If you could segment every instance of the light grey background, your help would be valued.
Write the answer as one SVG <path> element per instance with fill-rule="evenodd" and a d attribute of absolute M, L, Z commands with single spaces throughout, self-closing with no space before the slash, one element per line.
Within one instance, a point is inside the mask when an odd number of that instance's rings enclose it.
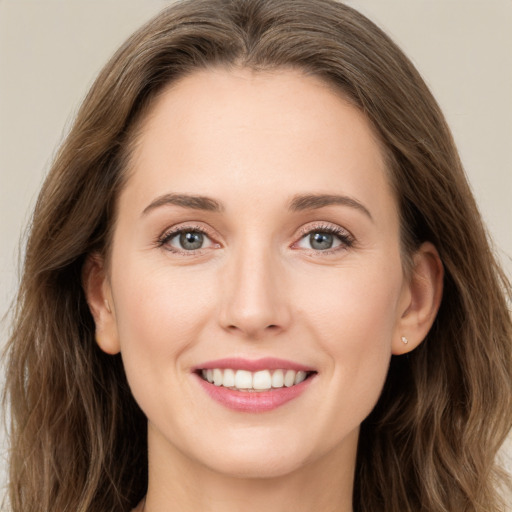
<path fill-rule="evenodd" d="M 17 280 L 18 243 L 55 150 L 69 126 L 80 102 L 101 66 L 131 32 L 170 2 L 159 0 L 0 0 L 0 317 L 4 314 L 15 292 Z M 397 41 L 418 67 L 443 108 L 456 139 L 472 186 L 505 268 L 512 276 L 512 150 L 512 0 L 353 0 L 348 2 L 374 20 Z M 7 321 L 0 325 L 0 347 L 4 344 L 7 334 Z M 0 485 L 5 479 L 0 473 Z M 0 466 L 6 465 L 0 457 Z"/>

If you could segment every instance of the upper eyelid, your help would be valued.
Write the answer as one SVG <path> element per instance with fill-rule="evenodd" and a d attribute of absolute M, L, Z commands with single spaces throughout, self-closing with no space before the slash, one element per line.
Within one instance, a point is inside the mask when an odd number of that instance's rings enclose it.
<path fill-rule="evenodd" d="M 204 234 L 214 242 L 219 243 L 220 236 L 216 235 L 216 231 L 212 228 L 199 221 L 186 221 L 164 229 L 156 240 L 160 242 L 165 241 L 179 233 L 189 231 L 198 231 Z M 321 232 L 323 230 L 335 234 L 344 234 L 351 239 L 355 240 L 354 236 L 347 228 L 343 227 L 338 224 L 327 221 L 312 221 L 303 225 L 295 231 L 294 239 L 292 243 L 293 245 L 301 238 L 313 232 L 317 231 Z"/>
<path fill-rule="evenodd" d="M 159 248 L 164 248 L 168 251 L 178 254 L 190 255 L 197 254 L 203 251 L 211 249 L 211 247 L 200 248 L 188 251 L 177 248 L 170 245 L 170 241 L 176 236 L 183 232 L 197 231 L 202 233 L 206 237 L 207 237 L 214 246 L 221 246 L 217 239 L 204 225 L 200 225 L 193 223 L 184 222 L 167 228 L 156 237 L 154 244 Z"/>
<path fill-rule="evenodd" d="M 206 227 L 203 223 L 189 222 L 184 222 L 167 228 L 163 230 L 161 234 L 158 238 L 160 239 L 169 236 L 174 235 L 178 233 L 190 231 L 197 231 L 202 233 L 210 237 L 213 237 L 213 229 Z"/>
<path fill-rule="evenodd" d="M 167 252 L 179 255 L 191 257 L 194 256 L 198 256 L 211 249 L 221 247 L 221 244 L 212 236 L 209 233 L 204 227 L 193 225 L 185 225 L 188 223 L 184 223 L 184 225 L 173 226 L 164 230 L 162 234 L 155 239 L 155 246 L 158 248 L 163 249 Z M 171 245 L 172 240 L 181 233 L 186 232 L 194 232 L 194 231 L 202 233 L 210 241 L 211 245 L 210 247 L 203 247 L 196 249 L 187 250 Z"/>
<path fill-rule="evenodd" d="M 340 233 L 344 233 L 348 236 L 353 239 L 355 238 L 351 232 L 351 231 L 337 224 L 325 221 L 314 221 L 301 226 L 298 231 L 298 234 L 302 236 L 307 235 L 313 232 L 317 231 L 321 232 L 322 230 L 334 233 L 338 232 Z"/>
<path fill-rule="evenodd" d="M 315 232 L 327 232 L 338 238 L 341 243 L 339 246 L 323 250 L 303 248 L 302 250 L 318 255 L 328 256 L 329 255 L 337 254 L 341 251 L 351 248 L 356 244 L 356 239 L 349 230 L 337 224 L 324 221 L 319 221 L 304 225 L 299 228 L 299 234 L 295 236 L 295 241 L 291 244 L 290 248 L 297 250 L 300 242 Z"/>

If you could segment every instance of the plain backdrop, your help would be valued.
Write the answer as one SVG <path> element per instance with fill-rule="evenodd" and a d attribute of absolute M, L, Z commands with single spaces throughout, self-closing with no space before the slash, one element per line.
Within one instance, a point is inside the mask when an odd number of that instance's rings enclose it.
<path fill-rule="evenodd" d="M 0 0 L 0 316 L 4 315 L 14 295 L 18 278 L 19 242 L 45 175 L 58 145 L 62 140 L 85 93 L 103 64 L 130 33 L 170 2 L 159 0 Z M 394 38 L 415 63 L 441 105 L 453 131 L 472 187 L 501 259 L 508 273 L 512 276 L 512 150 L 512 0 L 354 0 L 347 2 L 370 17 Z M 0 325 L 0 347 L 6 342 L 8 329 L 8 319 Z M 3 456 L 0 460 L 0 472 L 5 465 Z M 0 474 L 0 484 L 6 480 Z"/>

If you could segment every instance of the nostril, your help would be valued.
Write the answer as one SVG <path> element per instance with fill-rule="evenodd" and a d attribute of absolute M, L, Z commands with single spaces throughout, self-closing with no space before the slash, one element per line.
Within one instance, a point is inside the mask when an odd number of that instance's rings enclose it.
<path fill-rule="evenodd" d="M 279 329 L 279 326 L 275 324 L 271 324 L 267 326 L 266 329 L 275 330 Z M 239 326 L 238 328 L 236 325 L 230 324 L 232 325 L 228 325 L 227 328 L 229 330 L 239 330 Z"/>
<path fill-rule="evenodd" d="M 247 336 L 251 338 L 260 338 L 266 335 L 277 335 L 283 330 L 283 326 L 279 323 L 267 324 L 263 322 L 242 321 L 238 323 L 235 322 L 225 325 L 224 328 L 228 333 Z"/>

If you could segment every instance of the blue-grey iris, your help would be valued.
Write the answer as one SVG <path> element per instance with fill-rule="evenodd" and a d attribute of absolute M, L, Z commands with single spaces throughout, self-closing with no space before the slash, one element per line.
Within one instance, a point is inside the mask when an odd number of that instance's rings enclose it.
<path fill-rule="evenodd" d="M 333 235 L 328 233 L 322 232 L 318 232 L 310 234 L 310 244 L 313 249 L 318 250 L 323 250 L 330 249 L 333 245 L 334 239 Z"/>
<path fill-rule="evenodd" d="M 203 244 L 204 238 L 203 234 L 199 232 L 195 231 L 185 232 L 181 233 L 179 239 L 181 247 L 186 250 L 195 250 L 201 248 Z"/>

